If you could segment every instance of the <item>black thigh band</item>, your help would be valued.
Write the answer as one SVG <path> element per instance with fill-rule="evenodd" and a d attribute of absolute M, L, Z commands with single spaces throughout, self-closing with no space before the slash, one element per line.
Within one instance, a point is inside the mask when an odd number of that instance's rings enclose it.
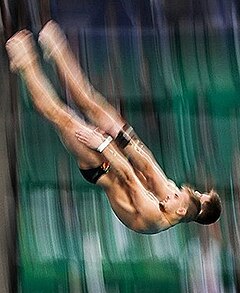
<path fill-rule="evenodd" d="M 129 124 L 125 124 L 121 130 L 119 132 L 115 140 L 116 143 L 118 147 L 123 148 L 124 148 L 128 145 L 131 140 L 131 139 L 135 134 L 133 129 Z"/>

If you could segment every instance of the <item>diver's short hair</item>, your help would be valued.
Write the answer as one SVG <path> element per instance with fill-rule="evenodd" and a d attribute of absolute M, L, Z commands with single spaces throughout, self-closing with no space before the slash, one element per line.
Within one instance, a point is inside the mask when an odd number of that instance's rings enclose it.
<path fill-rule="evenodd" d="M 202 205 L 201 210 L 199 214 L 194 221 L 201 224 L 208 225 L 213 223 L 217 221 L 221 215 L 222 207 L 221 201 L 219 195 L 213 190 L 211 190 L 209 194 L 211 196 L 210 197 L 209 201 L 205 201 Z"/>

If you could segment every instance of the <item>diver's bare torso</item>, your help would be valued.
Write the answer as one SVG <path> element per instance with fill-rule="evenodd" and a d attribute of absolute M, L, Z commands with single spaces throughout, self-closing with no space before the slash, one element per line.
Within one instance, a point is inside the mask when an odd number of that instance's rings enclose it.
<path fill-rule="evenodd" d="M 111 171 L 104 175 L 98 180 L 97 184 L 103 187 L 107 195 L 112 208 L 114 212 L 121 222 L 129 228 L 137 232 L 147 234 L 154 234 L 167 229 L 171 226 L 169 224 L 166 220 L 160 209 L 159 204 L 159 199 L 151 192 L 144 188 L 138 191 L 141 193 L 137 195 L 143 198 L 142 204 L 137 206 L 133 199 L 134 192 L 122 182 L 118 178 L 114 173 Z"/>

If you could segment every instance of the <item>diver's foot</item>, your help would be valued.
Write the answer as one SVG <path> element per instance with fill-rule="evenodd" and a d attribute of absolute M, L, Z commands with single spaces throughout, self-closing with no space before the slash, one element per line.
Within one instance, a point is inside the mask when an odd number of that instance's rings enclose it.
<path fill-rule="evenodd" d="M 61 55 L 62 50 L 67 47 L 67 41 L 66 37 L 63 32 L 55 21 L 51 20 L 43 27 L 43 28 L 39 34 L 39 38 L 38 40 L 44 52 L 44 57 L 48 59 L 52 58 L 56 58 L 57 56 Z"/>
<path fill-rule="evenodd" d="M 10 63 L 10 67 L 12 71 L 23 70 L 28 66 L 32 64 L 38 59 L 33 39 L 32 34 L 31 32 L 25 29 L 23 30 L 18 32 L 9 39 L 6 43 L 6 49 L 9 56 Z"/>

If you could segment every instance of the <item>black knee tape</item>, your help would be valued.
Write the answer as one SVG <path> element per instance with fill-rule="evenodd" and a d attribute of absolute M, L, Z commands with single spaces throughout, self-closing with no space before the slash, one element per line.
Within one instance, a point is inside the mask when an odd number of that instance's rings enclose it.
<path fill-rule="evenodd" d="M 123 148 L 125 148 L 129 143 L 131 139 L 132 138 L 128 139 L 130 138 L 124 134 L 126 133 L 124 131 L 120 130 L 115 140 L 115 141 L 118 146 L 118 147 Z"/>
<path fill-rule="evenodd" d="M 119 132 L 115 140 L 116 144 L 121 148 L 125 148 L 129 143 L 134 135 L 134 133 L 133 129 L 130 125 L 126 124 L 125 124 L 121 130 Z"/>

